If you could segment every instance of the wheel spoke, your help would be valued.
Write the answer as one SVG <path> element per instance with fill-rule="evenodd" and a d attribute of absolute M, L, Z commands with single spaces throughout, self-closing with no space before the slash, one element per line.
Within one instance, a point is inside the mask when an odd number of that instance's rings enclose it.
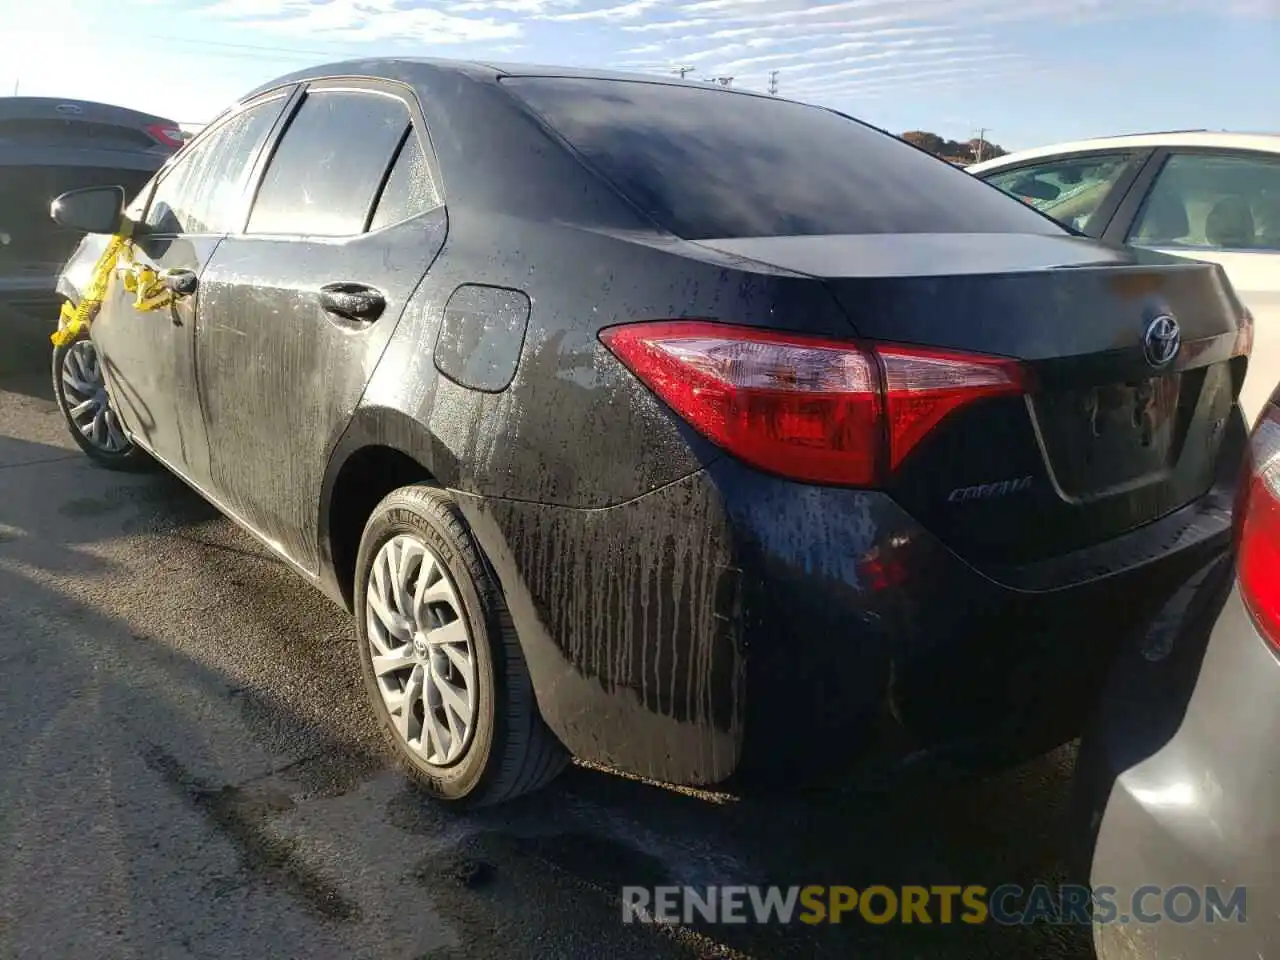
<path fill-rule="evenodd" d="M 106 410 L 106 419 L 109 435 L 109 444 L 113 450 L 121 450 L 127 445 L 128 441 L 124 434 L 123 429 L 118 417 L 109 406 Z"/>
<path fill-rule="evenodd" d="M 410 642 L 413 634 L 412 624 L 409 620 L 387 607 L 383 599 L 378 593 L 370 591 L 367 597 L 369 607 L 373 610 L 384 629 L 392 636 L 404 643 Z"/>
<path fill-rule="evenodd" d="M 424 684 L 423 686 L 424 671 L 421 665 L 416 665 L 411 673 L 400 696 L 399 711 L 395 718 L 397 729 L 407 743 L 421 735 L 413 707 L 423 699 Z"/>
<path fill-rule="evenodd" d="M 70 389 L 76 393 L 78 397 L 91 396 L 95 391 L 94 386 L 71 372 L 64 370 L 63 379 L 64 386 Z"/>
<path fill-rule="evenodd" d="M 465 644 L 446 644 L 441 646 L 444 652 L 465 683 L 469 686 L 472 681 L 472 660 L 469 645 Z"/>
<path fill-rule="evenodd" d="M 414 609 L 409 591 L 409 582 L 423 552 L 423 548 L 410 539 L 401 537 L 397 538 L 399 550 L 396 573 L 393 579 L 394 591 L 393 598 L 397 611 L 406 617 L 414 616 Z"/>
<path fill-rule="evenodd" d="M 68 411 L 73 418 L 78 418 L 96 406 L 98 402 L 95 398 L 90 398 L 79 403 Z"/>
<path fill-rule="evenodd" d="M 434 711 L 424 697 L 424 720 L 422 740 L 423 753 L 429 762 L 442 762 L 447 759 L 452 748 L 452 743 L 445 744 L 445 731 L 440 725 Z"/>
<path fill-rule="evenodd" d="M 417 585 L 412 607 L 413 616 L 421 620 L 425 613 L 423 606 L 429 591 L 428 582 L 436 577 L 436 584 L 443 580 L 435 560 L 431 554 L 424 550 L 417 578 Z"/>
<path fill-rule="evenodd" d="M 445 712 L 450 740 L 450 747 L 454 743 L 460 742 L 465 736 L 465 721 L 460 720 L 456 712 L 450 709 L 446 705 Z"/>
<path fill-rule="evenodd" d="M 380 552 L 375 559 L 372 571 L 372 583 L 369 590 L 369 595 L 371 599 L 375 594 L 380 597 L 386 594 L 387 559 L 384 552 Z"/>
<path fill-rule="evenodd" d="M 411 644 L 407 644 L 384 655 L 373 655 L 372 661 L 375 674 L 382 676 L 415 666 L 417 661 Z"/>
<path fill-rule="evenodd" d="M 447 710 L 452 709 L 463 717 L 468 717 L 470 712 L 469 699 L 465 690 L 458 688 L 437 673 L 433 672 L 430 678 L 439 692 Z"/>
<path fill-rule="evenodd" d="M 469 645 L 469 638 L 466 626 L 463 620 L 459 619 L 431 630 L 427 634 L 427 639 L 431 644 L 450 645 L 458 644 Z"/>

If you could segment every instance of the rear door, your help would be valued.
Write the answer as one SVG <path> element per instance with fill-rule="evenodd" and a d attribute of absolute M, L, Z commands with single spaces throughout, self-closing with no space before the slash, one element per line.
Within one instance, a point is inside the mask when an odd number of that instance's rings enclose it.
<path fill-rule="evenodd" d="M 136 241 L 136 259 L 140 265 L 188 276 L 192 292 L 176 297 L 168 309 L 141 312 L 133 307 L 134 295 L 124 290 L 122 266 L 92 331 L 117 410 L 132 435 L 168 465 L 201 485 L 208 477 L 208 451 L 195 383 L 195 326 L 204 298 L 198 286 L 209 259 L 225 234 L 243 215 L 248 177 L 257 156 L 283 112 L 287 97 L 280 93 L 230 114 L 182 152 L 155 181 Z"/>
<path fill-rule="evenodd" d="M 261 536 L 308 571 L 318 569 L 316 526 L 321 482 L 330 451 L 345 428 L 406 303 L 443 244 L 446 223 L 436 166 L 420 109 L 413 94 L 399 85 L 347 80 L 312 84 L 297 104 L 264 171 L 246 225 L 222 243 L 204 271 L 197 351 L 201 390 L 212 457 L 212 493 Z"/>
<path fill-rule="evenodd" d="M 978 174 L 979 178 L 1030 205 L 1068 227 L 1095 237 L 1101 237 L 1112 215 L 1153 151 L 1145 149 L 1070 153 Z"/>
<path fill-rule="evenodd" d="M 1252 423 L 1280 379 L 1280 156 L 1253 152 L 1202 149 L 1198 150 L 1162 150 L 1153 162 L 1156 171 L 1143 190 L 1125 203 L 1108 234 L 1109 239 L 1222 265 L 1235 290 L 1255 317 L 1255 344 L 1240 404 Z"/>

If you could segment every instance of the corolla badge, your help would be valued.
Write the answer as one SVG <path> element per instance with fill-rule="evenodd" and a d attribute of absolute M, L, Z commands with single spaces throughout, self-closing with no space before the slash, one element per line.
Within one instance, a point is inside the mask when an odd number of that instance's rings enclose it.
<path fill-rule="evenodd" d="M 1180 347 L 1180 331 L 1177 321 L 1170 314 L 1161 314 L 1152 320 L 1146 330 L 1144 337 L 1144 349 L 1145 357 L 1149 365 L 1155 368 L 1163 367 L 1172 361 L 1178 354 Z"/>

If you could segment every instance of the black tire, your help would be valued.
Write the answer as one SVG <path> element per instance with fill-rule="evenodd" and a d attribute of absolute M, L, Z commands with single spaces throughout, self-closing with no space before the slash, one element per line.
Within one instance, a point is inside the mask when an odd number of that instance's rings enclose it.
<path fill-rule="evenodd" d="M 67 354 L 76 344 L 88 339 L 88 332 L 84 331 L 72 343 L 54 348 L 51 369 L 55 398 L 72 438 L 82 451 L 98 464 L 113 470 L 133 472 L 152 470 L 158 465 L 151 457 L 131 442 L 122 450 L 113 452 L 98 447 L 85 437 L 72 418 L 63 380 L 63 366 Z"/>
<path fill-rule="evenodd" d="M 358 552 L 354 596 L 357 630 L 357 654 L 367 693 L 378 725 L 402 766 L 430 796 L 470 807 L 495 804 L 535 790 L 550 782 L 568 763 L 567 753 L 540 716 L 519 642 L 498 583 L 453 499 L 445 492 L 426 483 L 396 489 L 377 505 L 366 524 Z M 375 558 L 384 544 L 399 534 L 412 534 L 428 546 L 444 564 L 460 600 L 470 633 L 476 669 L 478 712 L 470 742 L 459 758 L 446 767 L 430 764 L 402 739 L 385 704 L 374 672 L 367 622 L 367 592 Z"/>

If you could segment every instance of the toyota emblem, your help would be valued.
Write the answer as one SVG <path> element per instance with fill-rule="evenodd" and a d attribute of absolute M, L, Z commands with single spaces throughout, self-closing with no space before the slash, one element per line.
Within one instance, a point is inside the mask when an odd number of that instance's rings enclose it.
<path fill-rule="evenodd" d="M 1177 322 L 1171 315 L 1161 314 L 1151 321 L 1146 330 L 1144 337 L 1144 356 L 1151 367 L 1158 368 L 1166 366 L 1177 356 L 1180 348 L 1180 330 Z"/>

